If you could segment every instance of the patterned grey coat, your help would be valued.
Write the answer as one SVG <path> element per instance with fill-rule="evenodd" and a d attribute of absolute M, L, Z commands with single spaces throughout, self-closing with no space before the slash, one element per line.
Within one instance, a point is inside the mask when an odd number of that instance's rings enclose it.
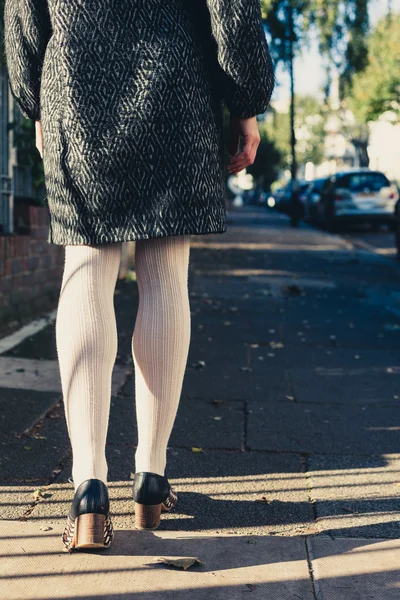
<path fill-rule="evenodd" d="M 4 13 L 5 49 L 11 92 L 24 115 L 42 123 L 44 149 L 43 160 L 49 215 L 48 242 L 61 245 L 98 244 L 184 234 L 224 233 L 226 226 L 223 151 L 223 101 L 233 115 L 248 117 L 266 111 L 274 86 L 273 66 L 261 22 L 260 0 L 6 0 Z"/>

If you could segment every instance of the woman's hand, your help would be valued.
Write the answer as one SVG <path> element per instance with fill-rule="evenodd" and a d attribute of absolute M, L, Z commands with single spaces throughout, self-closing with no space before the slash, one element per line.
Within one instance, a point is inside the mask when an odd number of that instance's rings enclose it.
<path fill-rule="evenodd" d="M 248 166 L 254 163 L 255 158 L 260 141 L 260 137 L 257 120 L 255 116 L 250 118 L 239 118 L 231 115 L 230 119 L 229 128 L 228 151 L 230 156 L 230 160 L 227 167 L 228 172 L 236 174 Z M 241 136 L 243 139 L 243 147 L 240 153 L 238 153 L 240 140 Z"/>
<path fill-rule="evenodd" d="M 42 159 L 43 159 L 43 144 L 42 129 L 41 122 L 39 121 L 35 121 L 35 126 L 36 142 L 36 146 L 39 152 Z"/>

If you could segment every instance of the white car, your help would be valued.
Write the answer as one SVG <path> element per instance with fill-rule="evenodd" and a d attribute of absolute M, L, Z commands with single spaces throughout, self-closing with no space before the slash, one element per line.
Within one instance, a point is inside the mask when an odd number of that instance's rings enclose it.
<path fill-rule="evenodd" d="M 319 193 L 319 199 L 314 206 L 314 218 L 331 230 L 336 229 L 340 223 L 366 223 L 375 226 L 386 224 L 394 230 L 396 226 L 395 211 L 396 204 L 399 199 L 399 193 L 396 185 L 392 184 L 382 172 L 365 169 L 339 172 L 327 179 Z"/>

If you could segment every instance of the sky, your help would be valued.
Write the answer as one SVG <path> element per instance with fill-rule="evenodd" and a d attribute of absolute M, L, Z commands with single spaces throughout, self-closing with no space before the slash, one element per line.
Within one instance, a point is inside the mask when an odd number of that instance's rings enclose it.
<path fill-rule="evenodd" d="M 318 44 L 316 35 L 314 34 L 311 48 L 303 52 L 295 61 L 295 85 L 297 94 L 309 94 L 317 96 L 325 81 L 325 73 L 322 67 L 322 62 L 318 52 Z M 273 100 L 284 100 L 289 97 L 290 93 L 288 73 L 278 66 L 276 76 L 278 85 L 275 89 Z M 370 9 L 370 17 L 371 27 L 375 24 L 377 20 L 387 12 L 388 0 L 371 0 Z M 400 12 L 400 0 L 391 0 L 393 12 Z"/>

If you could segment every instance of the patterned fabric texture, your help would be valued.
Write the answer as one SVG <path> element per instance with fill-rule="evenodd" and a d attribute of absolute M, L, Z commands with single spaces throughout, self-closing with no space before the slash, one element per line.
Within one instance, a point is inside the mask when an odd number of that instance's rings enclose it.
<path fill-rule="evenodd" d="M 248 117 L 264 112 L 268 106 L 274 85 L 273 68 L 261 21 L 260 0 L 10 0 L 6 0 L 4 13 L 5 49 L 11 92 L 26 118 L 41 120 L 44 146 L 43 156 L 49 223 L 48 242 L 58 244 L 99 244 L 183 234 L 223 233 L 226 229 L 226 216 L 223 153 L 223 101 L 235 116 Z"/>

